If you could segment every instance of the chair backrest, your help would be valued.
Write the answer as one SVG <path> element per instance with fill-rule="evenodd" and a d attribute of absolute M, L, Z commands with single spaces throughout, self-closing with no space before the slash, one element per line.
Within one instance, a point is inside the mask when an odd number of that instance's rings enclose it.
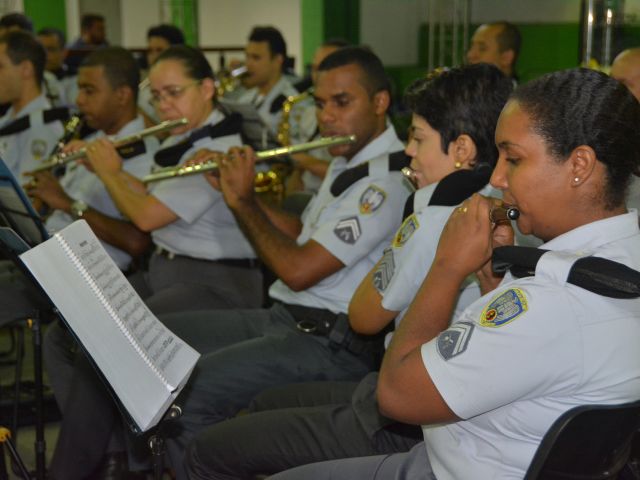
<path fill-rule="evenodd" d="M 633 436 L 640 427 L 640 401 L 619 405 L 592 405 L 576 407 L 566 412 L 558 418 L 546 433 L 536 452 L 525 476 L 525 480 L 606 479 L 615 478 L 627 461 Z"/>

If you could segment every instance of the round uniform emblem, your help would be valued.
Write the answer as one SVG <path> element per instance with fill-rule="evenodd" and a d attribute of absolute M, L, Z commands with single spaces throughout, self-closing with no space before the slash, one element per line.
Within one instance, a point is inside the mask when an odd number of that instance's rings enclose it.
<path fill-rule="evenodd" d="M 47 144 L 45 140 L 39 139 L 34 139 L 31 144 L 31 153 L 34 159 L 37 160 L 43 159 L 47 152 Z"/>

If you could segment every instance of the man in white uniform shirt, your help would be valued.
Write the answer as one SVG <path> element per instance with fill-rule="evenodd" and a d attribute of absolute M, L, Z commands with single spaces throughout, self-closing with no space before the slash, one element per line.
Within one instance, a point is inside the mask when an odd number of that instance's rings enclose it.
<path fill-rule="evenodd" d="M 191 436 L 205 426 L 233 415 L 263 388 L 279 383 L 316 379 L 357 379 L 373 367 L 379 339 L 359 336 L 349 330 L 345 313 L 353 290 L 375 262 L 401 220 L 401 210 L 409 190 L 400 173 L 390 171 L 389 153 L 403 149 L 392 127 L 387 127 L 385 120 L 390 97 L 388 81 L 380 60 L 372 53 L 360 48 L 347 48 L 335 52 L 322 62 L 315 95 L 320 129 L 324 135 L 357 134 L 356 144 L 331 147 L 331 152 L 335 157 L 322 186 L 300 219 L 257 202 L 253 194 L 254 167 L 250 150 L 245 157 L 234 151 L 221 163 L 220 185 L 227 203 L 261 259 L 279 278 L 269 290 L 275 304 L 271 309 L 182 313 L 160 317 L 181 337 L 205 354 L 181 401 L 184 413 L 180 421 L 180 434 L 169 441 L 172 462 L 179 479 L 186 478 L 182 463 L 183 448 Z"/>
<path fill-rule="evenodd" d="M 20 182 L 24 181 L 23 173 L 31 170 L 47 159 L 63 132 L 62 117 L 51 113 L 51 104 L 42 91 L 42 83 L 46 54 L 43 48 L 30 33 L 18 31 L 8 33 L 0 39 L 0 104 L 8 103 L 12 106 L 0 120 L 0 156 L 13 174 Z"/>

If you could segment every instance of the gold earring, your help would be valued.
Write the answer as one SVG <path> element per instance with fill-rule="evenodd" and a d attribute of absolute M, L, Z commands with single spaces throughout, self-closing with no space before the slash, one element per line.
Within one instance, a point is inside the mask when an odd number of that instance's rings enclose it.
<path fill-rule="evenodd" d="M 454 166 L 457 170 L 458 169 L 462 167 L 462 163 L 458 161 L 457 160 L 454 164 Z"/>

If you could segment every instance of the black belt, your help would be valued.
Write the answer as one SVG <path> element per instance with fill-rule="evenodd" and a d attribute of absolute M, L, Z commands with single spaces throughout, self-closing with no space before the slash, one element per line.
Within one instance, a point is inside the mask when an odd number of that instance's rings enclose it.
<path fill-rule="evenodd" d="M 344 313 L 334 313 L 325 309 L 295 305 L 279 302 L 289 312 L 295 321 L 297 329 L 305 333 L 320 336 L 324 336 L 329 339 L 331 348 L 336 350 L 343 348 L 357 355 L 365 353 L 377 353 L 383 348 L 384 334 L 370 336 L 359 334 L 352 330 L 348 321 L 348 316 Z"/>
<path fill-rule="evenodd" d="M 203 261 L 215 263 L 227 266 L 242 268 L 256 268 L 260 265 L 257 259 L 228 259 L 224 258 L 218 259 L 205 259 L 192 257 L 171 252 L 157 245 L 154 253 L 169 260 L 181 258 L 197 261 Z"/>

